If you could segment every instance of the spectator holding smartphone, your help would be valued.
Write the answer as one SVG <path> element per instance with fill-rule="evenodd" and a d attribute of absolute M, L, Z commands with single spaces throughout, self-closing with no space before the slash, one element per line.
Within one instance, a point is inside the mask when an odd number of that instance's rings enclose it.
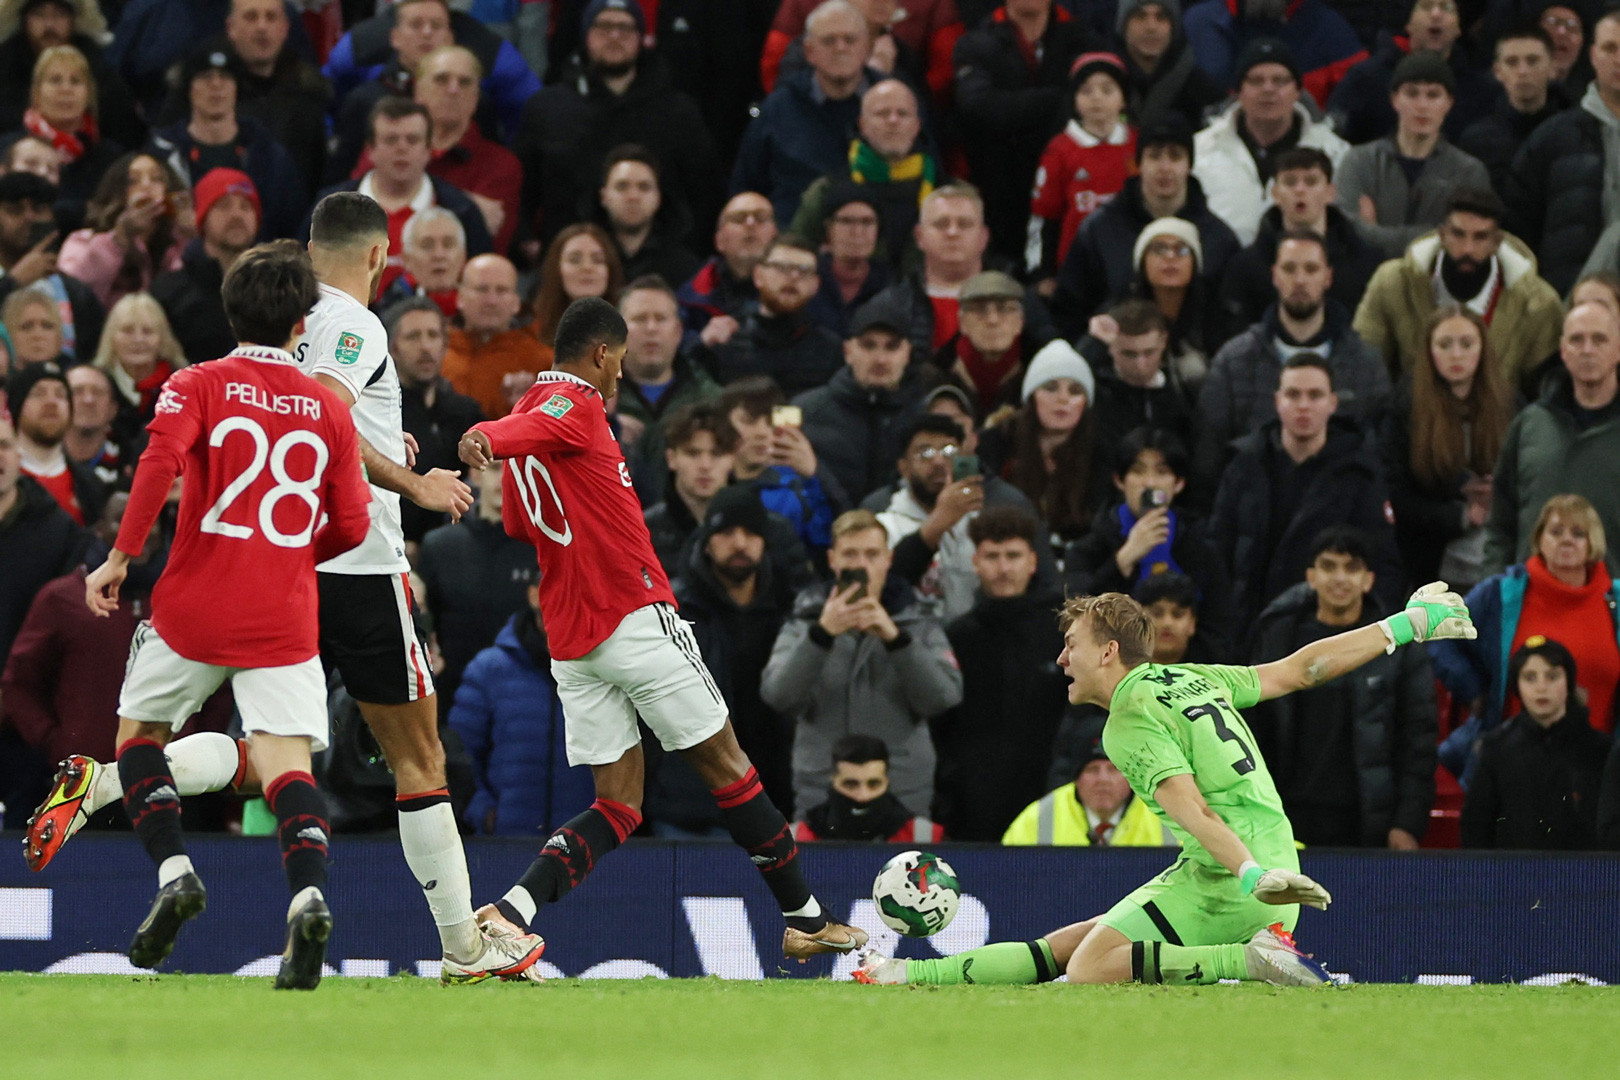
<path fill-rule="evenodd" d="M 180 176 L 150 153 L 133 153 L 120 158 L 103 175 L 87 205 L 85 219 L 88 227 L 71 233 L 64 240 L 57 264 L 59 270 L 88 284 L 104 307 L 110 308 L 127 293 L 146 291 L 158 273 L 180 268 L 183 248 L 197 233 L 190 194 Z"/>
<path fill-rule="evenodd" d="M 909 584 L 890 573 L 892 558 L 883 524 L 871 510 L 853 510 L 834 520 L 828 562 L 838 582 L 813 584 L 798 594 L 793 612 L 780 633 L 761 677 L 761 701 L 796 724 L 793 755 L 795 805 L 809 807 L 822 801 L 831 780 L 832 746 L 846 734 L 863 734 L 881 738 L 890 750 L 889 778 L 896 798 L 917 813 L 927 813 L 933 804 L 935 753 L 928 720 L 961 703 L 962 677 L 942 625 Z"/>

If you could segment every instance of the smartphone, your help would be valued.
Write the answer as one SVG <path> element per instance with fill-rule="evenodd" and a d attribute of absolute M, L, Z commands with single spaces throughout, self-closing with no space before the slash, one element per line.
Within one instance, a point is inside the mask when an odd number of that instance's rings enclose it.
<path fill-rule="evenodd" d="M 1167 505 L 1169 501 L 1169 493 L 1162 489 L 1150 488 L 1144 490 L 1141 500 L 1140 513 L 1144 514 Z"/>
<path fill-rule="evenodd" d="M 773 427 L 802 427 L 802 408 L 794 405 L 776 405 L 771 408 L 771 423 Z"/>
<path fill-rule="evenodd" d="M 980 458 L 976 455 L 959 455 L 953 459 L 952 476 L 953 480 L 960 480 L 981 475 L 981 467 Z"/>
<path fill-rule="evenodd" d="M 60 248 L 61 239 L 57 225 L 54 221 L 31 223 L 27 244 L 30 249 L 38 245 L 47 238 L 55 234 L 57 238 L 48 246 L 44 250 L 50 253 L 56 253 Z"/>
<path fill-rule="evenodd" d="M 858 586 L 857 591 L 850 597 L 850 601 L 857 601 L 865 598 L 868 593 L 869 580 L 867 571 L 863 568 L 846 568 L 838 574 L 836 585 L 836 591 L 843 595 L 851 586 Z"/>

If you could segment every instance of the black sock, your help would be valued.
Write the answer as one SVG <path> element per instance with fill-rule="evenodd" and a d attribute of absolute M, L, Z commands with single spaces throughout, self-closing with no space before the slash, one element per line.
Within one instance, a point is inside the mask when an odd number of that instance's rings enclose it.
<path fill-rule="evenodd" d="M 117 757 L 118 772 L 124 793 L 124 808 L 134 830 L 153 861 L 160 866 L 169 857 L 186 855 L 181 826 L 181 806 L 177 790 L 162 746 L 153 740 L 131 739 L 120 748 Z"/>
<path fill-rule="evenodd" d="M 310 886 L 323 890 L 327 883 L 327 862 L 330 827 L 326 817 L 326 803 L 309 772 L 296 771 L 283 774 L 265 787 L 265 800 L 278 819 L 278 834 L 285 871 L 291 892 L 295 894 Z"/>
<path fill-rule="evenodd" d="M 598 798 L 589 809 L 557 829 L 548 840 L 539 855 L 514 886 L 528 894 L 533 911 L 524 912 L 521 901 L 513 902 L 511 891 L 496 904 L 497 909 L 511 922 L 526 928 L 544 904 L 556 902 L 583 881 L 598 860 L 615 848 L 640 824 L 641 816 L 637 810 L 625 804 Z"/>
<path fill-rule="evenodd" d="M 797 859 L 798 850 L 789 823 L 765 794 L 755 769 L 751 766 L 741 779 L 712 792 L 733 840 L 746 851 L 784 913 L 800 911 L 812 903 L 813 897 Z M 788 926 L 807 932 L 816 932 L 828 923 L 825 912 L 812 917 L 788 915 Z"/>

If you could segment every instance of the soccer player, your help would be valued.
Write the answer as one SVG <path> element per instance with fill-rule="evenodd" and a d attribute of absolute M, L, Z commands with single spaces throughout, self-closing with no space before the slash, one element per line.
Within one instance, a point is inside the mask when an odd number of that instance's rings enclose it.
<path fill-rule="evenodd" d="M 361 546 L 319 566 L 320 653 L 339 673 L 384 752 L 396 781 L 399 832 L 407 863 L 421 885 L 441 938 L 443 983 L 474 983 L 493 976 L 516 978 L 540 957 L 544 944 L 538 936 L 482 932 L 474 918 L 465 855 L 446 787 L 444 752 L 438 734 L 436 697 L 425 648 L 416 635 L 399 505 L 402 494 L 427 509 L 457 516 L 471 507 L 471 491 L 455 471 L 436 469 L 420 476 L 401 463 L 411 456 L 402 428 L 401 390 L 381 322 L 369 309 L 387 264 L 388 220 L 380 205 L 366 195 L 347 191 L 326 197 L 314 209 L 309 247 L 320 291 L 293 354 L 300 369 L 333 393 L 351 411 L 371 492 L 371 529 Z M 53 789 L 29 828 L 29 863 L 40 870 L 89 815 L 118 796 L 116 777 L 86 757 L 65 761 Z M 253 790 L 259 778 L 237 766 L 238 751 L 227 735 L 199 734 L 177 741 L 168 752 L 181 795 L 225 789 Z"/>
<path fill-rule="evenodd" d="M 287 349 L 315 299 L 316 281 L 307 256 L 289 240 L 250 249 L 232 267 L 221 286 L 225 312 L 241 345 L 227 357 L 176 372 L 160 395 L 114 550 L 86 580 L 86 603 L 102 618 L 114 611 L 131 556 L 139 553 L 177 475 L 185 478 L 173 548 L 153 595 L 153 618 L 135 633 L 120 697 L 117 766 L 129 820 L 158 869 L 159 893 L 128 949 L 131 963 L 152 969 L 170 954 L 181 925 L 202 912 L 207 895 L 183 845 L 178 792 L 162 747 L 224 680 L 231 680 L 252 760 L 274 814 L 292 899 L 277 988 L 312 989 L 318 984 L 333 917 L 324 900 L 328 832 L 324 801 L 310 773 L 311 752 L 326 746 L 325 682 L 318 656 L 316 564 L 355 547 L 367 535 L 369 494 L 362 476 L 357 438 L 340 398 L 301 375 Z"/>
<path fill-rule="evenodd" d="M 1061 612 L 1066 644 L 1057 661 L 1072 681 L 1068 700 L 1108 707 L 1103 747 L 1135 792 L 1179 839 L 1184 850 L 1172 866 L 1098 917 L 1066 927 L 1035 941 L 992 944 L 940 960 L 899 960 L 868 953 L 854 976 L 860 982 L 891 984 L 1017 984 L 1047 981 L 1065 973 L 1071 983 L 1209 984 L 1222 979 L 1259 980 L 1286 985 L 1320 985 L 1330 979 L 1325 969 L 1295 948 L 1291 936 L 1301 904 L 1326 909 L 1329 891 L 1299 872 L 1292 830 L 1254 739 L 1238 710 L 1328 681 L 1404 644 L 1444 638 L 1474 638 L 1475 632 L 1461 598 L 1437 582 L 1415 592 L 1403 611 L 1380 622 L 1314 642 L 1281 660 L 1253 667 L 1151 663 L 1154 629 L 1145 608 L 1121 593 L 1071 598 Z"/>
<path fill-rule="evenodd" d="M 668 580 L 657 558 L 622 453 L 609 427 L 604 403 L 617 392 L 627 335 L 626 324 L 613 305 L 595 297 L 571 303 L 557 326 L 553 371 L 542 373 L 507 418 L 474 425 L 457 448 L 464 463 L 480 469 L 504 458 L 503 517 L 507 533 L 534 543 L 541 572 L 540 597 L 560 699 L 565 709 L 568 762 L 591 765 L 598 797 L 591 807 L 556 830 L 521 879 L 498 903 L 478 910 L 485 924 L 515 933 L 528 926 L 542 906 L 561 899 L 640 824 L 644 783 L 644 762 L 637 713 L 669 751 L 680 751 L 711 790 L 733 839 L 751 857 L 786 917 L 783 951 L 800 962 L 817 953 L 854 951 L 868 940 L 864 931 L 833 921 L 814 898 L 802 872 L 790 826 L 766 795 L 754 768 L 737 743 L 722 696 L 704 665 L 690 627 L 676 612 Z"/>

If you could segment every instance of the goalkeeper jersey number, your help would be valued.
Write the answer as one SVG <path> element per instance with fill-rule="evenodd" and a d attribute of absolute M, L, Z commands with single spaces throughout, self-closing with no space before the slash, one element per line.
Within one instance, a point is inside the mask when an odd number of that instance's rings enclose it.
<path fill-rule="evenodd" d="M 1133 789 L 1180 841 L 1188 857 L 1217 870 L 1220 863 L 1166 814 L 1154 797 L 1158 785 L 1170 776 L 1191 775 L 1207 803 L 1250 849 L 1261 865 L 1289 865 L 1295 857 L 1292 831 L 1272 779 L 1251 732 L 1239 711 L 1260 701 L 1259 677 L 1254 667 L 1185 664 L 1167 665 L 1145 664 L 1132 669 L 1113 694 L 1103 738 L 1106 755 L 1121 771 Z"/>

